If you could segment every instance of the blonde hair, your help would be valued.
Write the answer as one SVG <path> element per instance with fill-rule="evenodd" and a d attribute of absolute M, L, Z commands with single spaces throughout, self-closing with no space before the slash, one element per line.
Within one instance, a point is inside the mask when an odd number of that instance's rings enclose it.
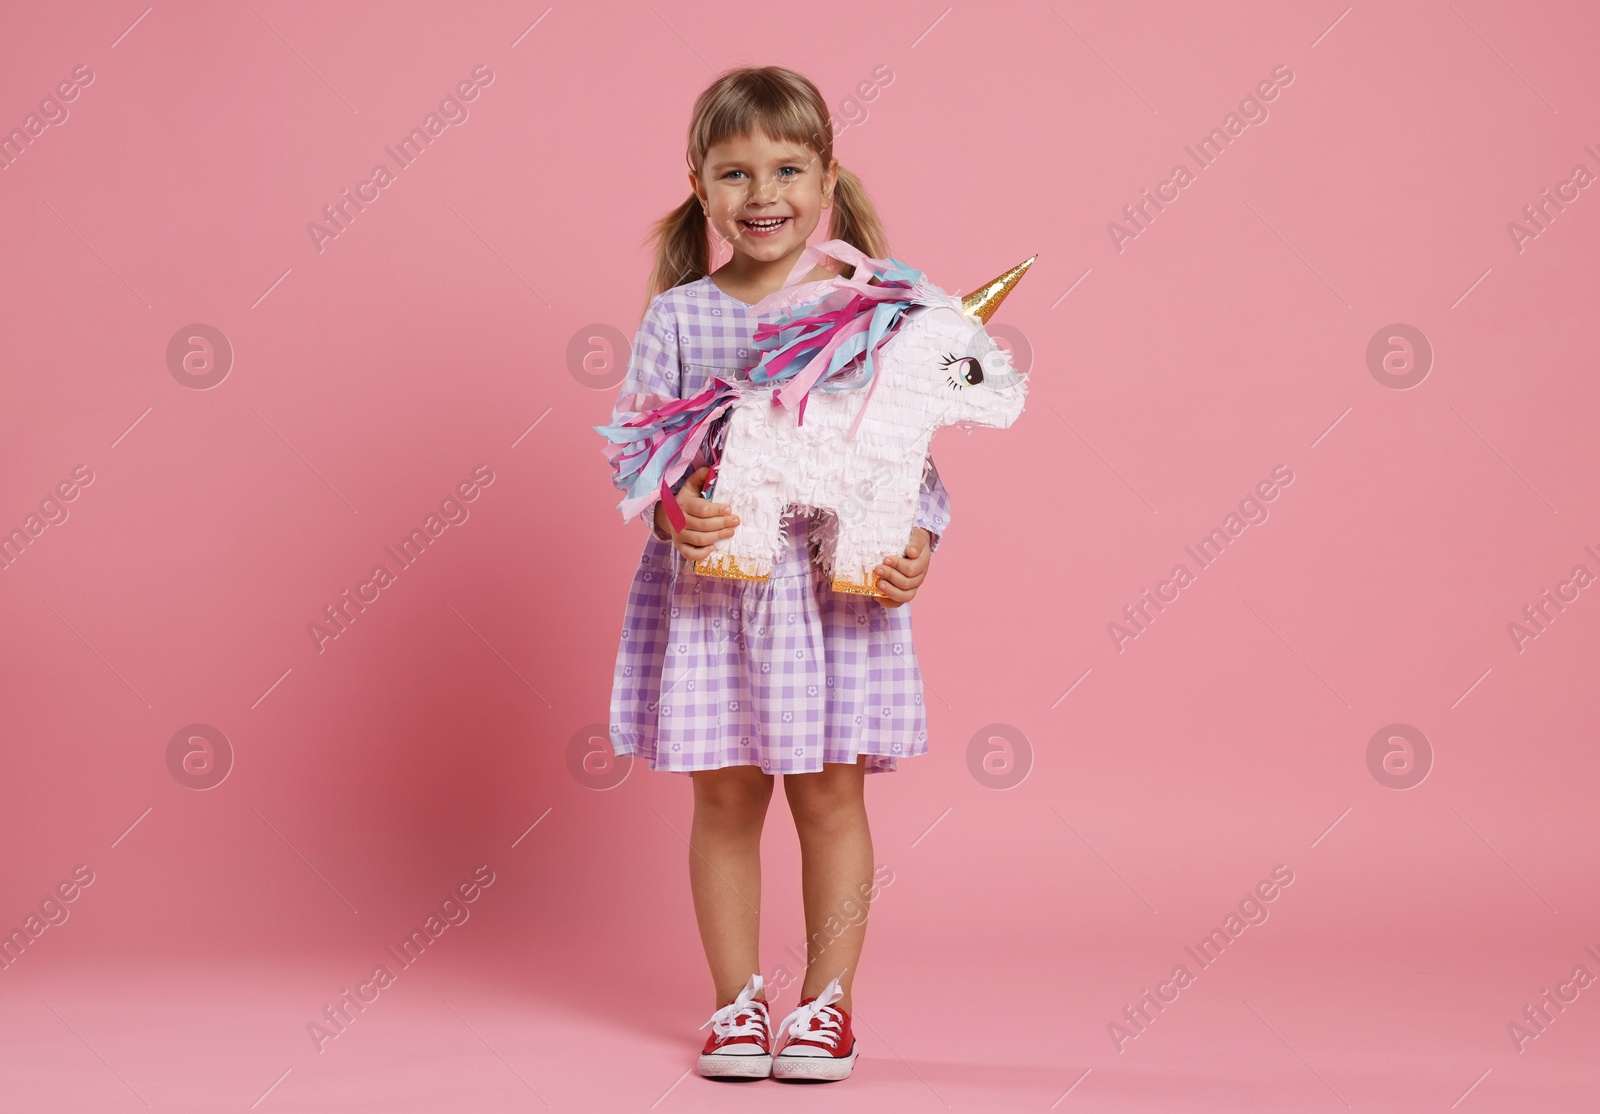
<path fill-rule="evenodd" d="M 720 75 L 697 97 L 688 131 L 687 161 L 691 171 L 698 174 L 712 145 L 761 133 L 774 140 L 798 143 L 816 152 L 824 172 L 833 160 L 833 131 L 828 107 L 812 81 L 782 66 L 736 68 Z M 647 241 L 656 244 L 645 306 L 663 291 L 708 275 L 711 261 L 710 227 L 697 195 L 692 191 L 686 200 L 655 223 Z M 832 199 L 828 238 L 846 241 L 872 258 L 888 256 L 887 236 L 862 183 L 856 175 L 840 165 Z M 843 264 L 841 273 L 849 278 L 854 268 Z"/>

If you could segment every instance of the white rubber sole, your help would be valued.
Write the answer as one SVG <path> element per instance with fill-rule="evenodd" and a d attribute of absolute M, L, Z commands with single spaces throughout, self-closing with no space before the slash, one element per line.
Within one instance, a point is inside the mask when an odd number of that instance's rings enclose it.
<path fill-rule="evenodd" d="M 765 1078 L 772 1074 L 773 1058 L 767 1054 L 713 1054 L 701 1054 L 697 1063 L 697 1073 L 708 1078 Z"/>
<path fill-rule="evenodd" d="M 845 1057 L 817 1056 L 785 1056 L 781 1054 L 773 1059 L 771 1074 L 773 1079 L 788 1080 L 838 1081 L 850 1077 L 857 1058 L 857 1050 L 853 1047 L 851 1053 Z"/>

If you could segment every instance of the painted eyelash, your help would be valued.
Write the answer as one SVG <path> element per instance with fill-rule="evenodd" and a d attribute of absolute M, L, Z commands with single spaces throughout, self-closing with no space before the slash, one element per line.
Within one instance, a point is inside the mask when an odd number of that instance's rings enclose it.
<path fill-rule="evenodd" d="M 965 362 L 965 358 L 951 354 L 947 354 L 941 357 L 940 368 L 947 368 L 954 364 L 959 364 Z M 950 389 L 958 391 L 965 388 L 966 384 L 958 381 L 954 375 L 947 375 L 947 384 Z"/>

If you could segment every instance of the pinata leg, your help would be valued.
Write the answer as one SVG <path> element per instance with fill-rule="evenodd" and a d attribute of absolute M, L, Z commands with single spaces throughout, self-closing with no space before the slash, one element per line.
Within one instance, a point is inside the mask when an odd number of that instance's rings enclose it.
<path fill-rule="evenodd" d="M 782 541 L 779 512 L 775 508 L 763 505 L 742 492 L 724 475 L 718 485 L 716 499 L 729 505 L 740 520 L 732 536 L 715 542 L 710 553 L 694 565 L 694 571 L 700 575 L 751 581 L 768 581 Z"/>
<path fill-rule="evenodd" d="M 841 525 L 832 568 L 831 589 L 836 592 L 886 598 L 886 594 L 879 590 L 874 570 L 883 559 L 899 552 L 894 541 L 888 535 L 876 536 Z"/>

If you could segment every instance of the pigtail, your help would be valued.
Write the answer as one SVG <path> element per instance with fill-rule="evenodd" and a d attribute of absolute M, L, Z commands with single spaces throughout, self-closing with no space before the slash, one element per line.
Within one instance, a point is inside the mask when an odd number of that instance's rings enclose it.
<path fill-rule="evenodd" d="M 709 225 L 697 195 L 692 192 L 685 201 L 656 223 L 646 242 L 654 244 L 654 262 L 644 305 L 645 311 L 656 296 L 672 287 L 704 277 L 710 270 Z"/>
<path fill-rule="evenodd" d="M 861 250 L 866 255 L 873 258 L 888 258 L 887 237 L 875 208 L 859 178 L 852 172 L 840 165 L 838 171 L 833 197 L 832 213 L 830 221 L 830 238 L 842 240 Z M 853 276 L 854 267 L 846 264 L 841 273 L 847 278 Z"/>

